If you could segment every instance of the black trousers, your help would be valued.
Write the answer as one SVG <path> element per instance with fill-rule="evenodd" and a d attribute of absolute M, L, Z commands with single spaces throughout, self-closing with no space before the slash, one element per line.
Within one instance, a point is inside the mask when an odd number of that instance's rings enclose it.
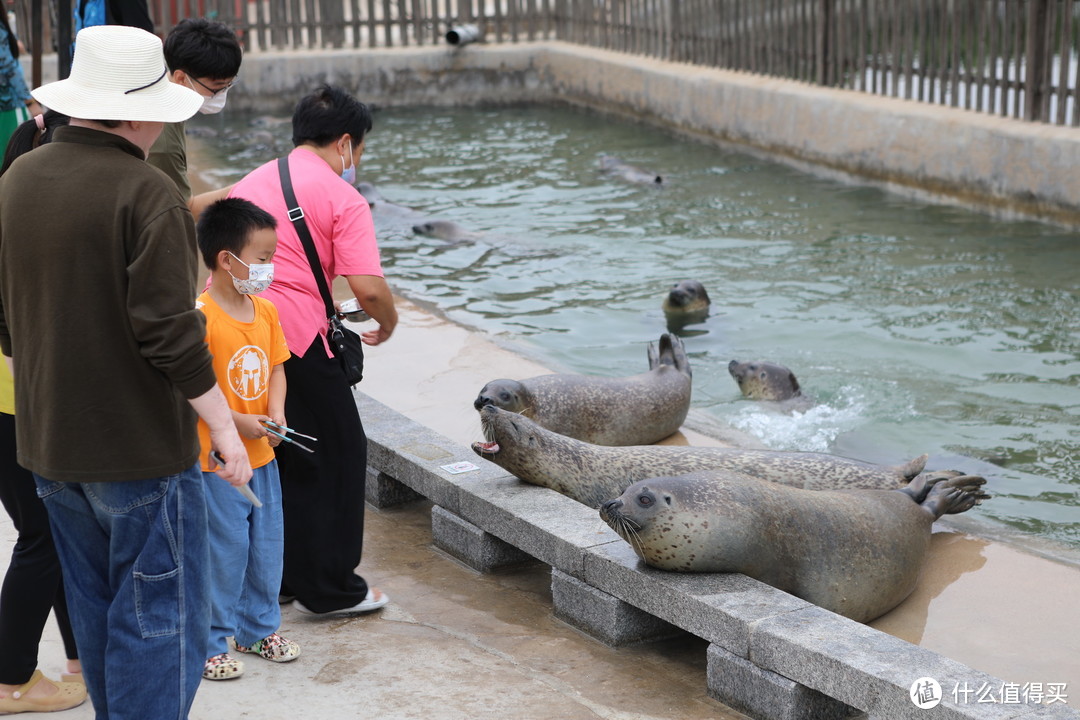
<path fill-rule="evenodd" d="M 67 658 L 74 659 L 78 657 L 63 590 L 61 567 L 52 537 L 45 505 L 37 496 L 33 474 L 16 464 L 15 416 L 0 413 L 0 500 L 18 532 L 9 566 L 0 591 L 0 683 L 18 685 L 29 681 L 38 663 L 38 646 L 51 608 L 55 611 Z"/>
<path fill-rule="evenodd" d="M 276 449 L 281 479 L 284 522 L 284 557 L 282 594 L 296 596 L 306 607 L 318 613 L 355 606 L 365 598 L 369 586 L 355 571 L 361 560 L 363 540 L 367 441 L 352 393 L 336 358 L 327 357 L 319 336 L 302 358 L 294 355 L 284 364 L 287 386 L 285 409 L 288 425 L 298 431 L 318 438 L 318 442 L 300 441 L 316 450 L 310 454 L 283 442 Z"/>

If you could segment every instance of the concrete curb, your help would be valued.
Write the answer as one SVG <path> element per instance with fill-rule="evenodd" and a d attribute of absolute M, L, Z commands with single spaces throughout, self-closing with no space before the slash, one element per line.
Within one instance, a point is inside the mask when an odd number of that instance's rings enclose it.
<path fill-rule="evenodd" d="M 357 391 L 356 396 L 369 441 L 369 500 L 410 498 L 414 492 L 435 502 L 432 514 L 434 543 L 464 562 L 486 572 L 534 558 L 552 567 L 553 612 L 559 617 L 611 645 L 658 639 L 678 629 L 709 641 L 709 693 L 723 702 L 758 718 L 843 718 L 862 712 L 874 720 L 922 720 L 937 718 L 1080 718 L 1080 713 L 1063 705 L 957 702 L 952 689 L 988 686 L 996 691 L 1009 683 L 813 605 L 747 577 L 735 574 L 682 575 L 655 570 L 642 565 L 630 547 L 601 521 L 596 511 L 550 490 L 529 486 L 461 446 Z M 931 676 L 941 684 L 943 698 L 937 707 L 922 711 L 908 697 L 913 682 Z M 441 466 L 467 460 L 479 466 L 477 470 L 452 475 Z M 392 491 L 395 484 L 405 485 L 409 491 Z"/>

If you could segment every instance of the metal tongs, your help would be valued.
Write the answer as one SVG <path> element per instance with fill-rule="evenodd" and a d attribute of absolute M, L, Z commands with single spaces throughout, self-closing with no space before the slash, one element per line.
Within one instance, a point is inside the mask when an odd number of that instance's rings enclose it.
<path fill-rule="evenodd" d="M 247 484 L 239 486 L 233 486 L 256 507 L 262 507 L 263 504 Z M 210 455 L 218 465 L 224 467 L 226 463 L 223 457 L 215 450 L 211 450 Z"/>
<path fill-rule="evenodd" d="M 317 442 L 318 438 L 301 433 L 291 428 L 276 423 L 270 420 L 261 420 L 260 422 L 265 426 L 268 432 L 280 438 L 284 441 L 290 443 L 307 452 L 314 453 L 314 450 L 293 438 L 287 436 L 286 434 L 291 434 L 308 440 Z"/>

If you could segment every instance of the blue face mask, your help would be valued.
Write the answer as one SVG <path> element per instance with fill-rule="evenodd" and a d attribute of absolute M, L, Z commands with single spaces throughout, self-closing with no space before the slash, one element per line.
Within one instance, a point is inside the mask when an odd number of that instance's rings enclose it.
<path fill-rule="evenodd" d="M 341 176 L 345 181 L 351 185 L 355 185 L 356 181 L 356 167 L 355 163 L 351 163 L 346 169 L 345 164 L 345 160 L 344 156 L 340 156 L 341 158 L 343 170 Z M 351 138 L 349 144 L 349 155 L 351 161 L 352 155 Z"/>

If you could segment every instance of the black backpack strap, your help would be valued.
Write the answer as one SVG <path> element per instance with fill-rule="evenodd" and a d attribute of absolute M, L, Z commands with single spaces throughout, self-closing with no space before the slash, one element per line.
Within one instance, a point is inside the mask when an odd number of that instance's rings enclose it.
<path fill-rule="evenodd" d="M 326 313 L 328 318 L 336 316 L 336 312 L 321 264 L 319 256 L 312 237 L 306 223 L 303 210 L 299 206 L 293 190 L 287 157 L 278 158 L 278 166 L 282 189 L 286 202 L 288 216 L 294 227 L 303 245 L 305 253 L 310 264 L 326 308 Z"/>

